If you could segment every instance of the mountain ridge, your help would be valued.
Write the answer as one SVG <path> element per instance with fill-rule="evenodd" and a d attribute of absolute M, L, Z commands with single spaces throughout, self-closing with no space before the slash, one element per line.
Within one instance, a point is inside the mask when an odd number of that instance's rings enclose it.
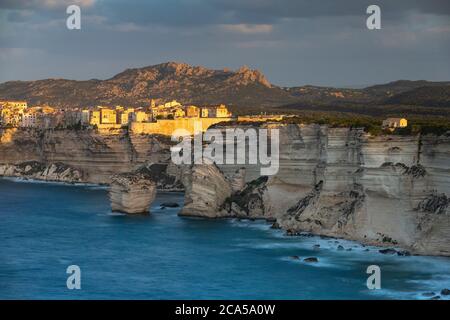
<path fill-rule="evenodd" d="M 238 109 L 253 108 L 271 108 L 299 104 L 306 104 L 312 107 L 323 104 L 336 105 L 343 103 L 377 103 L 381 104 L 410 103 L 412 98 L 408 98 L 407 92 L 416 90 L 428 98 L 420 100 L 426 105 L 446 105 L 448 98 L 442 99 L 439 94 L 450 89 L 450 82 L 434 82 L 423 80 L 400 80 L 359 89 L 326 87 L 309 85 L 294 87 L 283 87 L 271 84 L 262 72 L 243 66 L 234 71 L 227 69 L 211 69 L 201 66 L 192 66 L 186 63 L 170 61 L 163 63 L 137 68 L 128 68 L 107 79 L 72 80 L 59 78 L 53 78 L 30 81 L 9 81 L 0 84 L 0 99 L 14 99 L 27 100 L 31 105 L 46 104 L 68 108 L 101 105 L 121 105 L 148 106 L 152 98 L 159 102 L 175 99 L 187 104 L 215 104 L 224 103 Z M 444 91 L 431 88 L 444 87 Z"/>

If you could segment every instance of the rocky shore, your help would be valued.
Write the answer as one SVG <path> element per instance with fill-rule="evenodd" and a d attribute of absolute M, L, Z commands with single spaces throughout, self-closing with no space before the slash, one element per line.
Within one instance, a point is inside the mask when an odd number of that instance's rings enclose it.
<path fill-rule="evenodd" d="M 269 177 L 257 177 L 255 166 L 246 166 L 247 183 L 239 191 L 234 187 L 231 195 L 224 200 L 222 195 L 210 200 L 211 194 L 203 197 L 203 192 L 191 192 L 205 187 L 202 179 L 193 179 L 190 186 L 186 187 L 186 196 L 190 214 L 204 210 L 205 201 L 221 208 L 214 215 L 209 212 L 208 217 L 235 217 L 276 221 L 276 226 L 293 235 L 303 232 L 308 232 L 319 235 L 355 240 L 368 244 L 403 248 L 413 254 L 450 256 L 450 215 L 449 211 L 450 177 L 450 136 L 388 136 L 372 137 L 359 129 L 337 128 L 315 125 L 278 125 L 280 132 L 280 170 L 276 175 Z M 212 169 L 207 184 L 207 190 L 229 190 L 233 186 L 232 177 L 237 168 L 232 166 L 219 166 L 221 170 Z M 230 187 L 224 186 L 225 180 Z"/>
<path fill-rule="evenodd" d="M 30 161 L 17 164 L 0 164 L 0 176 L 15 177 L 37 180 L 50 181 L 73 183 L 83 182 L 83 174 L 77 169 L 62 163 L 55 163 L 47 164 L 35 161 Z"/>
<path fill-rule="evenodd" d="M 103 135 L 93 132 L 72 132 L 68 131 L 37 133 L 29 130 L 0 132 L 0 176 L 12 176 L 55 181 L 103 183 L 112 185 L 111 199 L 114 209 L 125 212 L 145 212 L 153 198 L 154 189 L 167 190 L 185 190 L 185 203 L 179 215 L 212 218 L 234 217 L 274 221 L 276 226 L 293 235 L 301 232 L 360 241 L 361 243 L 403 248 L 413 254 L 450 256 L 450 136 L 393 136 L 372 136 L 357 128 L 331 128 L 319 125 L 275 124 L 268 123 L 260 126 L 280 129 L 280 167 L 277 174 L 269 177 L 260 176 L 258 165 L 225 165 L 207 164 L 181 168 L 170 164 L 170 144 L 166 138 L 118 133 Z"/>

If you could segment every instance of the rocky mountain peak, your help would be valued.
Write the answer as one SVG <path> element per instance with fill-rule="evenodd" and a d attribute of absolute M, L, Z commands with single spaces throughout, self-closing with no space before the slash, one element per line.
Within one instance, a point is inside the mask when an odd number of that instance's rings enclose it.
<path fill-rule="evenodd" d="M 202 66 L 194 66 L 181 62 L 170 61 L 163 63 L 144 67 L 128 69 L 106 80 L 86 81 L 75 81 L 62 79 L 18 82 L 9 82 L 0 84 L 0 98 L 26 100 L 31 104 L 47 104 L 58 107 L 68 107 L 101 105 L 123 105 L 144 106 L 148 104 L 149 98 L 158 99 L 162 101 L 176 99 L 184 103 L 201 104 L 215 104 L 222 103 L 239 106 L 258 106 L 258 107 L 288 104 L 297 101 L 289 93 L 271 84 L 260 71 L 244 66 L 235 71 L 210 69 Z"/>
<path fill-rule="evenodd" d="M 237 81 L 238 84 L 243 85 L 247 85 L 253 82 L 256 82 L 261 84 L 269 88 L 273 87 L 272 86 L 263 73 L 262 73 L 258 70 L 253 70 L 248 67 L 249 66 L 243 65 L 236 72 L 235 76 L 231 78 L 234 80 L 232 81 Z"/>

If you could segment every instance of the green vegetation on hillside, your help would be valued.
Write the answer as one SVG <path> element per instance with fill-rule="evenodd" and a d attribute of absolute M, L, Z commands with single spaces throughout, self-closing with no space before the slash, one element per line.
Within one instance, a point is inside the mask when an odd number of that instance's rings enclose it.
<path fill-rule="evenodd" d="M 408 121 L 408 126 L 405 128 L 398 128 L 392 132 L 388 130 L 382 130 L 382 124 L 383 118 L 364 115 L 339 113 L 321 112 L 307 112 L 291 117 L 287 118 L 282 122 L 289 123 L 296 123 L 311 124 L 313 123 L 327 125 L 331 127 L 340 127 L 363 128 L 367 132 L 373 135 L 390 134 L 402 135 L 431 134 L 441 135 L 446 133 L 450 133 L 450 119 L 447 117 L 423 117 L 417 116 L 407 117 Z"/>

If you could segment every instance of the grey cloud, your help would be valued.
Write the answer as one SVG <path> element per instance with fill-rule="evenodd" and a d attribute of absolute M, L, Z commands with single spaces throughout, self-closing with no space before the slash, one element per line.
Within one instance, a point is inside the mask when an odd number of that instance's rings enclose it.
<path fill-rule="evenodd" d="M 115 21 L 123 21 L 146 25 L 156 24 L 167 25 L 199 25 L 237 23 L 275 23 L 284 18 L 309 18 L 343 16 L 365 16 L 365 9 L 372 4 L 377 4 L 381 6 L 383 19 L 399 19 L 413 12 L 443 15 L 450 15 L 450 0 L 380 0 L 376 1 L 370 0 L 323 0 L 319 1 L 303 0 L 208 0 L 201 1 L 191 0 L 174 0 L 154 1 L 132 0 L 126 1 L 113 0 L 99 3 L 96 8 L 105 13 Z"/>
<path fill-rule="evenodd" d="M 273 83 L 281 85 L 296 85 L 308 83 L 329 85 L 368 84 L 402 78 L 440 80 L 450 80 L 450 64 L 448 57 L 450 53 L 449 21 L 449 1 L 386 0 L 314 0 L 246 0 L 116 0 L 96 1 L 92 6 L 82 7 L 82 31 L 70 31 L 65 28 L 65 10 L 51 8 L 25 7 L 24 1 L 13 1 L 21 6 L 12 7 L 12 1 L 0 0 L 0 9 L 9 3 L 7 27 L 5 32 L 0 28 L 0 47 L 5 49 L 0 58 L 0 81 L 19 79 L 36 79 L 50 77 L 60 77 L 80 79 L 94 78 L 107 78 L 126 68 L 142 66 L 173 60 L 217 68 L 236 68 L 244 64 L 261 69 Z M 370 32 L 365 28 L 366 6 L 375 3 L 382 6 L 383 30 Z"/>
<path fill-rule="evenodd" d="M 450 15 L 450 1 L 446 0 L 350 0 L 322 0 L 318 1 L 304 0 L 158 0 L 151 1 L 141 0 L 110 0 L 106 1 L 84 0 L 64 0 L 60 1 L 52 0 L 0 0 L 0 8 L 32 10 L 38 15 L 43 16 L 54 17 L 61 14 L 61 6 L 71 3 L 79 3 L 85 13 L 104 16 L 109 24 L 132 23 L 145 26 L 158 25 L 173 27 L 184 27 L 208 25 L 235 24 L 276 24 L 284 18 L 316 18 L 323 17 L 356 16 L 365 17 L 365 11 L 368 5 L 376 3 L 381 6 L 383 19 L 388 20 L 401 19 L 413 12 L 441 15 Z"/>

